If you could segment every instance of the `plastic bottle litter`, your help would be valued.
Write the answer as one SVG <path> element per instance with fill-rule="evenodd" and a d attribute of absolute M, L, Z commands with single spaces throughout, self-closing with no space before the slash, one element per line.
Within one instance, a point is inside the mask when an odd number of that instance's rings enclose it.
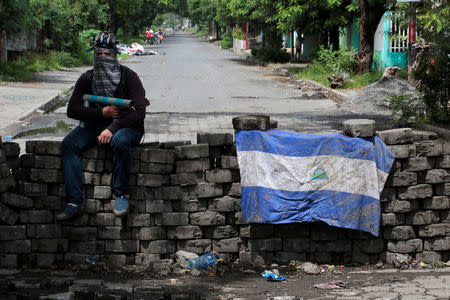
<path fill-rule="evenodd" d="M 87 257 L 85 261 L 92 266 L 94 266 L 96 263 L 96 257 L 94 256 L 91 256 Z"/>
<path fill-rule="evenodd" d="M 6 136 L 5 139 L 6 142 L 11 142 L 13 139 L 13 137 L 11 136 Z"/>
<path fill-rule="evenodd" d="M 286 280 L 286 278 L 278 275 L 273 272 L 266 270 L 264 270 L 264 271 L 261 275 L 269 281 L 282 281 Z"/>
<path fill-rule="evenodd" d="M 207 253 L 198 257 L 189 259 L 186 264 L 187 269 L 190 270 L 199 270 L 207 268 L 209 266 L 214 266 L 219 258 L 219 255 L 211 253 Z"/>

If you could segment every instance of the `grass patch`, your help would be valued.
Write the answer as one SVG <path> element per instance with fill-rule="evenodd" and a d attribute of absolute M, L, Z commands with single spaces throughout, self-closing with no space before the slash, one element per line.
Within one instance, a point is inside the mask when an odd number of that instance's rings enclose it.
<path fill-rule="evenodd" d="M 308 79 L 322 84 L 326 86 L 329 86 L 328 76 L 332 75 L 333 73 L 330 69 L 319 63 L 315 63 L 303 69 L 298 70 L 298 68 L 292 68 L 288 70 L 297 75 L 298 79 Z M 354 89 L 361 88 L 379 80 L 383 74 L 380 72 L 373 71 L 371 72 L 366 72 L 362 74 L 352 74 L 347 77 L 344 82 L 343 89 Z"/>
<path fill-rule="evenodd" d="M 308 79 L 322 84 L 328 86 L 329 82 L 327 78 L 331 74 L 329 70 L 327 68 L 320 64 L 313 64 L 298 72 L 297 71 L 297 75 L 298 79 Z"/>
<path fill-rule="evenodd" d="M 370 72 L 366 72 L 361 74 L 353 74 L 348 77 L 344 80 L 343 89 L 355 89 L 363 87 L 375 82 L 379 80 L 382 76 L 382 72 L 379 72 L 374 71 Z"/>
<path fill-rule="evenodd" d="M 29 80 L 31 77 L 31 72 L 41 72 L 45 70 L 54 70 L 83 65 L 90 64 L 92 63 L 92 54 L 88 54 L 83 51 L 74 54 L 66 52 L 47 51 L 43 53 L 25 52 L 23 56 L 19 57 L 15 60 L 11 61 L 6 64 L 0 65 L 0 81 L 20 81 Z"/>
<path fill-rule="evenodd" d="M 129 55 L 125 53 L 120 53 L 122 54 L 118 54 L 117 57 L 119 60 L 125 60 L 129 58 Z"/>

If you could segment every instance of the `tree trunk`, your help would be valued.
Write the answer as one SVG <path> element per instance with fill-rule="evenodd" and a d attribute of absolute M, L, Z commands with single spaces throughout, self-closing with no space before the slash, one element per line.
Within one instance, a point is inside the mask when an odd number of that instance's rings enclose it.
<path fill-rule="evenodd" d="M 373 40 L 374 38 L 369 27 L 369 16 L 368 5 L 367 0 L 360 0 L 361 17 L 360 24 L 360 50 L 357 54 L 358 66 L 357 64 L 356 71 L 357 73 L 361 73 L 367 70 L 371 69 L 373 54 Z"/>
<path fill-rule="evenodd" d="M 118 30 L 115 20 L 114 13 L 114 0 L 108 0 L 109 4 L 109 16 L 108 27 L 108 31 L 111 33 L 117 34 L 117 30 Z"/>
<path fill-rule="evenodd" d="M 7 44 L 6 38 L 6 34 L 5 34 L 2 32 L 0 32 L 0 64 L 4 64 L 7 63 L 7 47 L 6 42 Z"/>
<path fill-rule="evenodd" d="M 370 6 L 367 0 L 360 0 L 361 17 L 360 38 L 360 50 L 357 54 L 358 65 L 355 71 L 361 73 L 367 70 L 371 70 L 373 58 L 374 36 L 381 18 L 386 10 L 384 5 L 386 1 L 379 1 L 373 2 Z"/>
<path fill-rule="evenodd" d="M 216 38 L 217 40 L 221 39 L 220 32 L 221 34 L 221 29 L 218 23 L 216 21 L 215 25 L 216 23 Z"/>

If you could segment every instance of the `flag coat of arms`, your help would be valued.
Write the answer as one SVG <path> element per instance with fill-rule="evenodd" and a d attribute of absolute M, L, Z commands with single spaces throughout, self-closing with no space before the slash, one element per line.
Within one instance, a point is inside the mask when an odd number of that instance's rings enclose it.
<path fill-rule="evenodd" d="M 278 224 L 298 222 L 310 222 L 321 221 L 333 226 L 367 231 L 376 236 L 378 235 L 380 219 L 380 195 L 394 160 L 394 155 L 378 137 L 362 138 L 351 138 L 338 134 L 308 134 L 286 131 L 271 130 L 267 131 L 240 131 L 236 133 L 236 146 L 241 178 L 242 194 L 241 201 L 243 221 L 247 223 L 263 223 Z"/>

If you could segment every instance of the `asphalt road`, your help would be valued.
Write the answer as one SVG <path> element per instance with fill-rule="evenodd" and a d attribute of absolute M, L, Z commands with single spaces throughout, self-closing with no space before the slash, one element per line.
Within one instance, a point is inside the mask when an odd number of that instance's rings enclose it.
<path fill-rule="evenodd" d="M 335 110 L 336 104 L 333 100 L 319 99 L 297 100 L 305 94 L 300 90 L 277 81 L 278 76 L 270 72 L 264 71 L 257 67 L 248 65 L 239 57 L 191 34 L 185 33 L 176 33 L 167 39 L 167 44 L 160 45 L 157 50 L 163 51 L 167 55 L 155 56 L 142 56 L 130 65 L 140 76 L 149 97 L 153 102 L 149 112 L 206 113 L 216 112 L 227 113 L 270 113 L 274 114 L 299 113 L 325 110 L 330 111 Z"/>
<path fill-rule="evenodd" d="M 292 80 L 272 70 L 249 63 L 244 57 L 222 49 L 215 44 L 188 33 L 176 32 L 166 38 L 163 45 L 151 45 L 145 50 L 154 50 L 164 55 L 135 56 L 122 63 L 137 72 L 141 79 L 151 104 L 147 111 L 145 123 L 146 133 L 144 142 L 188 140 L 195 144 L 197 132 L 233 133 L 232 118 L 239 115 L 262 113 L 270 115 L 271 119 L 278 121 L 278 129 L 308 132 L 334 132 L 340 130 L 341 121 L 350 118 L 372 118 L 377 121 L 378 129 L 383 129 L 386 123 L 386 117 L 338 110 L 339 101 L 328 99 L 327 93 L 305 83 Z M 62 107 L 49 114 L 36 114 L 26 119 L 16 131 L 25 131 L 33 135 L 15 139 L 20 143 L 30 139 L 43 139 L 60 140 L 67 133 L 63 131 L 58 132 L 44 133 L 34 130 L 53 126 L 58 119 L 76 126 L 77 121 L 68 119 L 65 114 L 66 107 Z M 62 70 L 41 74 L 36 78 L 40 85 L 47 85 L 46 78 L 51 82 Z M 75 78 L 60 74 L 75 82 Z M 79 74 L 87 68 L 78 68 Z"/>

